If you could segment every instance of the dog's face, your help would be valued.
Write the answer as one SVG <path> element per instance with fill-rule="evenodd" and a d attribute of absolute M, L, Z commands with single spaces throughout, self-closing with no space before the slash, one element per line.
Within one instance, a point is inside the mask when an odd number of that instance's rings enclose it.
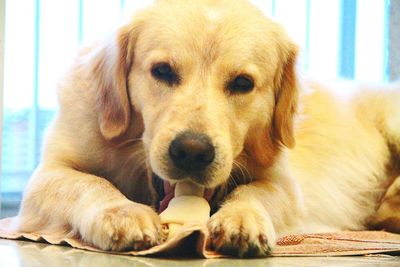
<path fill-rule="evenodd" d="M 217 186 L 229 178 L 235 159 L 244 151 L 259 164 L 268 164 L 279 144 L 293 146 L 292 118 L 296 102 L 296 83 L 293 72 L 296 49 L 279 26 L 268 20 L 256 9 L 243 1 L 192 1 L 166 0 L 138 15 L 131 24 L 120 31 L 117 48 L 124 51 L 119 51 L 119 61 L 112 66 L 122 69 L 121 79 L 126 78 L 128 87 L 119 91 L 125 97 L 123 90 L 127 90 L 130 103 L 144 121 L 143 139 L 152 171 L 162 178 L 170 181 L 188 178 L 209 187 Z M 124 117 L 129 110 L 125 107 L 115 112 L 124 101 L 119 100 L 108 111 L 106 120 L 115 119 L 108 126 L 103 123 L 102 131 L 111 138 L 125 131 L 130 120 Z M 102 98 L 108 98 L 107 93 L 103 93 Z"/>

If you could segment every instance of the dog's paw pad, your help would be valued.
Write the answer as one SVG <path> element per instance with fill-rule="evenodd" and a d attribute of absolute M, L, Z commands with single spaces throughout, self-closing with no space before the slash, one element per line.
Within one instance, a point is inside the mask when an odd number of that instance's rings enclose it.
<path fill-rule="evenodd" d="M 268 216 L 264 216 L 258 210 L 252 209 L 241 212 L 236 210 L 221 209 L 209 220 L 208 227 L 210 234 L 210 242 L 211 248 L 222 254 L 237 257 L 261 257 L 269 255 L 272 247 L 275 242 L 275 235 L 272 224 Z"/>
<path fill-rule="evenodd" d="M 117 251 L 142 250 L 155 246 L 161 242 L 161 224 L 158 215 L 148 207 L 137 203 L 130 203 L 110 208 L 100 210 L 97 215 L 93 217 L 90 223 L 86 224 L 80 231 L 84 240 L 91 243 L 104 250 Z"/>

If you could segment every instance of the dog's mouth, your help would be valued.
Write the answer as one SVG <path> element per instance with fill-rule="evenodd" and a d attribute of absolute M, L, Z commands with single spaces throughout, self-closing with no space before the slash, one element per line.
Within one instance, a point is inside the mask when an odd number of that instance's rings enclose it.
<path fill-rule="evenodd" d="M 185 131 L 168 130 L 158 132 L 154 137 L 148 139 L 147 147 L 148 151 L 148 166 L 153 174 L 153 178 L 157 178 L 155 183 L 155 188 L 159 195 L 164 195 L 163 185 L 166 180 L 170 185 L 180 181 L 188 180 L 207 189 L 214 189 L 218 187 L 222 187 L 229 181 L 232 170 L 232 158 L 230 144 L 228 138 L 222 138 L 223 134 L 210 134 L 205 131 L 183 130 Z"/>
<path fill-rule="evenodd" d="M 206 188 L 203 197 L 209 202 L 211 209 L 211 214 L 214 214 L 220 207 L 220 205 L 228 194 L 233 191 L 236 187 L 242 184 L 246 184 L 250 181 L 245 179 L 232 178 L 232 176 L 229 180 L 215 187 L 211 188 Z M 171 199 L 175 197 L 175 188 L 174 183 L 161 178 L 153 172 L 151 177 L 152 183 L 153 188 L 156 193 L 157 197 L 156 202 L 156 210 L 160 213 L 166 209 Z"/>
<path fill-rule="evenodd" d="M 172 166 L 168 169 L 166 177 L 162 177 L 163 178 L 171 183 L 175 183 L 179 181 L 190 180 L 193 182 L 206 188 L 213 184 L 212 178 L 209 172 L 205 171 L 195 171 L 187 172 Z M 161 176 L 157 176 L 159 177 L 161 178 Z"/>
<path fill-rule="evenodd" d="M 157 198 L 156 207 L 159 213 L 163 211 L 167 208 L 170 201 L 175 195 L 175 185 L 159 177 L 157 174 L 153 173 L 152 176 L 152 183 L 153 187 L 157 194 Z M 211 203 L 214 197 L 214 193 L 219 191 L 214 189 L 207 188 L 205 189 L 203 197 L 210 203 Z"/>

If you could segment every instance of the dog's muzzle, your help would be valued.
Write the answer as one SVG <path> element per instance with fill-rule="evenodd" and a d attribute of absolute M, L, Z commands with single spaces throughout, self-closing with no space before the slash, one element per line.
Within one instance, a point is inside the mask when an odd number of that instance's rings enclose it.
<path fill-rule="evenodd" d="M 162 179 L 155 174 L 153 172 L 152 177 L 152 185 L 157 195 L 156 206 L 157 211 L 160 213 L 166 209 L 171 199 L 175 197 L 174 193 L 175 191 L 175 185 L 172 185 L 168 182 Z M 203 197 L 212 205 L 212 201 L 215 192 L 219 192 L 217 190 L 211 189 L 210 190 L 209 188 L 205 190 Z"/>

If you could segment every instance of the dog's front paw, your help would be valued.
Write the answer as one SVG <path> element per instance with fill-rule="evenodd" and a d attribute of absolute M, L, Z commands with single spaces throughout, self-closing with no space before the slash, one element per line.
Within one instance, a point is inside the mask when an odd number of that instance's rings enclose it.
<path fill-rule="evenodd" d="M 161 223 L 159 217 L 150 207 L 140 204 L 132 202 L 128 202 L 110 207 L 99 209 L 95 212 L 93 217 L 87 219 L 80 229 L 80 233 L 83 239 L 104 250 L 120 251 L 135 250 L 144 250 L 160 243 L 161 241 Z"/>
<path fill-rule="evenodd" d="M 211 217 L 208 223 L 208 227 L 210 234 L 210 246 L 216 251 L 222 254 L 237 257 L 261 257 L 269 255 L 270 252 L 275 243 L 275 234 L 272 223 L 267 213 L 248 206 L 236 207 L 231 205 L 223 207 Z"/>

